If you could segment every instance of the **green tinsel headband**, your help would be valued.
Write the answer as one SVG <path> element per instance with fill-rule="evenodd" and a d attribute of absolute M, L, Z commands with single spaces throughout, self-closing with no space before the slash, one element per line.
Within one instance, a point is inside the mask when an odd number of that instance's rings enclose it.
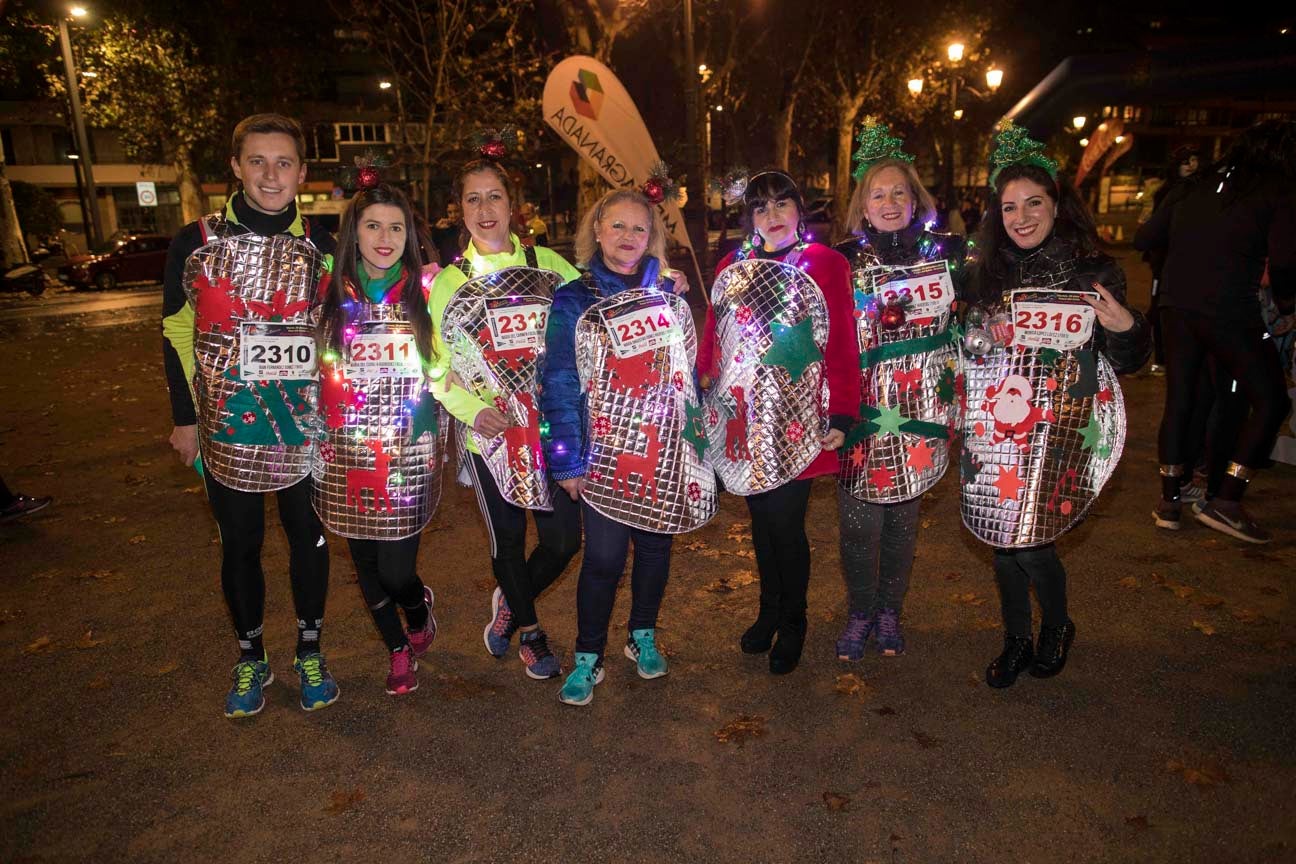
<path fill-rule="evenodd" d="M 1044 144 L 1030 138 L 1027 130 L 1014 124 L 1011 120 L 1001 122 L 996 128 L 995 147 L 991 160 L 993 168 L 989 178 L 989 185 L 993 187 L 997 177 L 1004 168 L 1013 165 L 1030 165 L 1043 169 L 1056 182 L 1058 170 L 1057 163 L 1044 154 Z"/>
<path fill-rule="evenodd" d="M 859 182 L 871 166 L 884 159 L 895 159 L 910 163 L 914 162 L 914 156 L 903 151 L 903 139 L 890 134 L 889 126 L 881 121 L 876 116 L 870 115 L 864 118 L 862 127 L 857 137 L 858 146 L 853 155 L 853 161 L 856 166 L 851 176 Z"/>

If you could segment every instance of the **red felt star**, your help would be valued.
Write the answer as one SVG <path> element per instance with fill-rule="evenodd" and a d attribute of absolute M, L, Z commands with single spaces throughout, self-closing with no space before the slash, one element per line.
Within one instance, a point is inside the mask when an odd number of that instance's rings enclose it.
<path fill-rule="evenodd" d="M 894 473 L 884 466 L 879 466 L 870 473 L 870 483 L 879 491 L 885 491 L 894 486 Z"/>
<path fill-rule="evenodd" d="M 1107 388 L 1102 388 L 1096 395 L 1099 402 L 1105 404 L 1111 402 L 1114 398 L 1111 389 Z"/>
<path fill-rule="evenodd" d="M 915 471 L 933 468 L 932 459 L 934 452 L 926 440 L 922 440 L 907 449 L 907 467 Z"/>
<path fill-rule="evenodd" d="M 866 452 L 863 443 L 858 443 L 850 450 L 850 458 L 852 466 L 856 468 L 860 468 L 865 464 L 866 458 Z"/>
<path fill-rule="evenodd" d="M 1000 475 L 993 485 L 999 490 L 999 502 L 1010 500 L 1016 501 L 1020 499 L 1020 493 L 1025 484 L 1020 478 L 1017 467 L 1007 468 L 999 465 Z"/>

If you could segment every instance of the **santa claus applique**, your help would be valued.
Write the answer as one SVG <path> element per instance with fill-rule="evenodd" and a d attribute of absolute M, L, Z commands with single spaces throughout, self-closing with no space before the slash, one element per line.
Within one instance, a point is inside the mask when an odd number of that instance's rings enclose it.
<path fill-rule="evenodd" d="M 1020 375 L 1009 375 L 997 386 L 989 386 L 986 391 L 986 400 L 981 407 L 993 417 L 992 445 L 1010 440 L 1024 449 L 1029 445 L 1029 436 L 1035 425 L 1041 422 L 1054 422 L 1056 418 L 1051 409 L 1042 409 L 1031 403 L 1035 392 L 1027 378 Z"/>

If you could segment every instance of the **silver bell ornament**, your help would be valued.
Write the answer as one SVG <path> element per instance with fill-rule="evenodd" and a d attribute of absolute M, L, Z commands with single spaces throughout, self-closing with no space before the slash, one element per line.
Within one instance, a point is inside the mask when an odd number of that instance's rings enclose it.
<path fill-rule="evenodd" d="M 969 354 L 975 356 L 985 356 L 993 347 L 994 341 L 989 332 L 980 326 L 967 328 L 963 337 L 963 348 Z"/>

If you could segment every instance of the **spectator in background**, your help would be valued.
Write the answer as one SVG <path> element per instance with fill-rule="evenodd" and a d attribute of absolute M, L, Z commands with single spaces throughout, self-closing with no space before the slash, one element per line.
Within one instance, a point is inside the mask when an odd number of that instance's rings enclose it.
<path fill-rule="evenodd" d="M 523 205 L 522 212 L 528 234 L 536 246 L 549 246 L 549 241 L 547 224 L 536 206 L 530 203 Z"/>
<path fill-rule="evenodd" d="M 1143 257 L 1152 269 L 1151 303 L 1147 312 L 1152 326 L 1153 342 L 1153 363 L 1149 371 L 1157 375 L 1164 374 L 1165 357 L 1158 311 L 1159 286 L 1169 243 L 1147 248 Z M 1153 194 L 1153 214 L 1164 203 L 1169 192 L 1182 184 L 1194 182 L 1198 178 L 1199 166 L 1198 149 L 1192 145 L 1184 145 L 1174 150 L 1166 170 L 1165 180 Z"/>
<path fill-rule="evenodd" d="M 436 221 L 430 232 L 433 243 L 437 250 L 442 265 L 447 265 L 458 257 L 464 246 L 462 235 L 462 221 L 460 203 L 452 199 L 446 206 L 445 216 Z"/>

